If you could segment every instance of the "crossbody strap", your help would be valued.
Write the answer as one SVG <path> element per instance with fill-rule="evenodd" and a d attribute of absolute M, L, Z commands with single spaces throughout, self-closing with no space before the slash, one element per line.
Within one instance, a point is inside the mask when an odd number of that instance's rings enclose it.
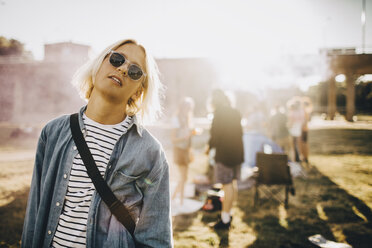
<path fill-rule="evenodd" d="M 130 233 L 133 236 L 135 224 L 126 207 L 118 200 L 102 177 L 98 169 L 91 153 L 86 143 L 83 135 L 80 129 L 78 116 L 78 112 L 70 116 L 70 125 L 72 136 L 81 157 L 87 170 L 87 173 L 91 179 L 97 191 L 103 200 L 109 208 L 111 212 L 125 227 Z"/>

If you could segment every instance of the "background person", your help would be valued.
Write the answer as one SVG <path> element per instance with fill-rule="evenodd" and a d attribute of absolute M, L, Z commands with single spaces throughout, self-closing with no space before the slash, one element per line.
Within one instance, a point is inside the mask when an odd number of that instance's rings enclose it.
<path fill-rule="evenodd" d="M 305 115 L 304 111 L 302 107 L 301 101 L 302 100 L 297 97 L 296 97 L 288 101 L 288 129 L 293 141 L 293 149 L 295 160 L 296 162 L 300 162 L 302 159 L 302 140 L 301 138 L 302 130 L 305 120 Z"/>
<path fill-rule="evenodd" d="M 192 123 L 193 115 L 194 103 L 193 99 L 189 97 L 185 97 L 180 104 L 178 109 L 177 114 L 175 121 L 175 127 L 172 131 L 172 139 L 173 149 L 174 163 L 178 166 L 179 174 L 179 180 L 174 192 L 172 196 L 173 201 L 179 193 L 180 196 L 180 204 L 183 205 L 184 195 L 184 190 L 185 184 L 187 180 L 188 170 L 188 166 L 192 159 L 191 148 L 191 140 L 192 136 L 195 132 Z"/>
<path fill-rule="evenodd" d="M 278 145 L 279 145 L 288 156 L 288 157 L 291 161 L 295 161 L 294 158 L 294 152 L 291 138 L 288 129 L 287 124 L 288 122 L 287 117 L 284 111 L 284 107 L 279 106 L 281 105 L 276 105 L 270 118 L 270 123 L 269 127 L 270 129 L 271 139 Z"/>
<path fill-rule="evenodd" d="M 159 97 L 160 83 L 155 62 L 146 51 L 144 47 L 133 40 L 122 40 L 108 47 L 95 59 L 88 63 L 79 70 L 74 78 L 75 85 L 89 103 L 79 111 L 79 122 L 87 144 L 101 174 L 117 198 L 125 205 L 136 225 L 133 237 L 126 229 L 112 214 L 95 189 L 73 141 L 70 129 L 69 116 L 63 116 L 48 123 L 42 130 L 38 144 L 22 237 L 22 247 L 135 247 L 172 247 L 172 231 L 170 218 L 169 173 L 168 165 L 162 146 L 142 125 L 140 120 L 157 116 L 160 110 Z"/>
<path fill-rule="evenodd" d="M 303 162 L 307 164 L 309 163 L 309 152 L 308 135 L 309 127 L 308 129 L 308 124 L 311 118 L 313 107 L 311 100 L 309 97 L 302 97 L 302 108 L 304 112 L 304 122 L 302 126 L 301 138 L 302 152 Z"/>
<path fill-rule="evenodd" d="M 248 131 L 263 135 L 267 135 L 267 130 L 266 132 L 268 117 L 267 119 L 268 114 L 267 113 L 266 108 L 263 102 L 258 102 L 252 106 L 251 107 L 250 113 L 246 121 L 246 127 Z"/>
<path fill-rule="evenodd" d="M 221 219 L 213 227 L 216 229 L 229 229 L 231 225 L 232 215 L 232 207 L 237 195 L 237 180 L 240 176 L 241 164 L 244 160 L 243 142 L 242 138 L 243 134 L 241 123 L 241 116 L 239 112 L 231 106 L 231 102 L 222 90 L 217 89 L 212 92 L 212 97 L 211 104 L 214 110 L 214 114 L 210 132 L 209 149 L 215 148 L 215 175 L 216 183 L 220 183 L 223 185 L 224 195 L 224 199 L 222 203 Z"/>

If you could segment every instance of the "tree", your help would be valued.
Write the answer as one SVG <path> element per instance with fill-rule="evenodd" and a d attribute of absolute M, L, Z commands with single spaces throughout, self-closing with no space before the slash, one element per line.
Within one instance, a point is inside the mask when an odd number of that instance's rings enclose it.
<path fill-rule="evenodd" d="M 3 55 L 20 55 L 24 53 L 24 43 L 23 45 L 20 41 L 13 39 L 8 39 L 2 36 L 0 36 L 0 56 Z"/>
<path fill-rule="evenodd" d="M 371 114 L 372 112 L 372 82 L 362 82 L 357 84 L 356 83 L 355 93 L 356 93 L 355 97 L 356 103 L 356 108 L 358 111 L 358 113 L 367 114 Z"/>

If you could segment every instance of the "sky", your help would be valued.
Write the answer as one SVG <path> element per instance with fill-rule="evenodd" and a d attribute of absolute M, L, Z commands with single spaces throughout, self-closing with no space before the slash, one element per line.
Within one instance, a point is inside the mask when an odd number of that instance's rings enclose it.
<path fill-rule="evenodd" d="M 43 44 L 48 43 L 70 41 L 91 46 L 93 53 L 97 53 L 111 43 L 124 38 L 134 38 L 141 43 L 157 58 L 207 57 L 220 62 L 220 69 L 230 67 L 242 71 L 247 64 L 254 67 L 274 60 L 284 54 L 317 54 L 320 48 L 341 47 L 362 47 L 362 32 L 361 17 L 363 0 L 201 0 L 94 0 L 0 0 L 0 35 L 19 40 L 25 44 L 26 49 L 32 51 L 36 59 L 43 59 Z M 372 48 L 372 0 L 366 0 L 366 23 L 365 42 L 367 47 Z"/>

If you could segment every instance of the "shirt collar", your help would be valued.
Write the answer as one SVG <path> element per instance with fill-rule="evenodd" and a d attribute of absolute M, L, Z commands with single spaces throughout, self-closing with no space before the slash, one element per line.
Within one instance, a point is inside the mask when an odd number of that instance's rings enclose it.
<path fill-rule="evenodd" d="M 133 118 L 133 125 L 135 125 L 137 133 L 138 133 L 141 138 L 142 136 L 143 131 L 143 127 L 138 121 L 136 115 L 134 115 Z"/>
<path fill-rule="evenodd" d="M 134 115 L 133 117 L 132 115 L 133 121 L 133 125 L 135 125 L 136 129 L 137 132 L 140 137 L 142 137 L 143 130 L 143 126 L 138 122 L 136 115 Z M 86 105 L 82 107 L 79 112 L 79 123 L 81 127 L 85 127 L 82 117 L 87 107 L 87 105 Z"/>

